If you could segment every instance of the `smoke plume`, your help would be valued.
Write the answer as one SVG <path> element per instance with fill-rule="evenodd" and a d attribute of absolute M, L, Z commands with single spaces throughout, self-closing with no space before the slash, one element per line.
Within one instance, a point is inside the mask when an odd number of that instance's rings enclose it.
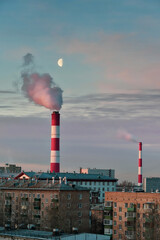
<path fill-rule="evenodd" d="M 23 71 L 21 73 L 21 77 L 23 82 L 22 84 L 22 88 L 21 88 L 24 93 L 25 97 L 26 97 L 31 101 L 32 101 L 36 104 L 40 105 L 52 110 L 56 110 L 58 111 L 60 110 L 63 103 L 62 94 L 63 93 L 62 89 L 55 84 L 51 76 L 47 73 L 43 74 L 39 74 L 39 73 L 33 71 L 34 67 L 34 58 L 32 54 L 28 53 L 23 58 L 24 61 L 22 67 L 23 67 Z"/>
<path fill-rule="evenodd" d="M 126 131 L 124 130 L 119 130 L 117 136 L 119 137 L 117 138 L 123 139 L 127 141 L 129 141 L 137 143 L 138 142 L 135 137 L 136 136 L 134 136 Z"/>

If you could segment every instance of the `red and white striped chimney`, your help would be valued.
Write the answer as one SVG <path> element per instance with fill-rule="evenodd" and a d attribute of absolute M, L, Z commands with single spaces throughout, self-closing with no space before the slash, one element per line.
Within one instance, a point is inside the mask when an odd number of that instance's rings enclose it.
<path fill-rule="evenodd" d="M 142 142 L 139 142 L 139 155 L 138 170 L 138 186 L 141 187 L 142 187 Z"/>
<path fill-rule="evenodd" d="M 51 151 L 50 168 L 50 172 L 59 172 L 60 170 L 60 116 L 59 112 L 55 111 L 54 111 L 51 116 Z"/>

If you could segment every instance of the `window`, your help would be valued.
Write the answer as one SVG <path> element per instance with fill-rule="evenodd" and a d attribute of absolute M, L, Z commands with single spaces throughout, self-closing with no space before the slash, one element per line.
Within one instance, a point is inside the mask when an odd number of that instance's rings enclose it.
<path fill-rule="evenodd" d="M 42 198 L 44 198 L 44 194 L 42 194 Z"/>
<path fill-rule="evenodd" d="M 114 217 L 118 216 L 117 215 L 117 212 L 114 212 Z"/>
<path fill-rule="evenodd" d="M 104 225 L 109 225 L 110 224 L 110 220 L 104 219 Z"/>
<path fill-rule="evenodd" d="M 120 223 L 119 228 L 119 230 L 122 230 L 122 225 Z"/>
<path fill-rule="evenodd" d="M 138 202 L 137 207 L 138 208 L 140 208 L 140 204 Z"/>
<path fill-rule="evenodd" d="M 40 194 L 37 194 L 37 198 L 40 198 Z"/>
<path fill-rule="evenodd" d="M 48 199 L 46 199 L 45 202 L 48 203 Z"/>
<path fill-rule="evenodd" d="M 80 202 L 78 205 L 78 208 L 82 208 L 82 204 Z"/>
<path fill-rule="evenodd" d="M 122 238 L 122 236 L 123 235 L 119 234 L 119 239 L 121 240 Z"/>
<path fill-rule="evenodd" d="M 122 216 L 119 216 L 119 220 L 121 221 L 122 220 Z"/>
<path fill-rule="evenodd" d="M 71 206 L 71 204 L 69 203 L 67 203 L 67 208 L 70 208 Z"/>
<path fill-rule="evenodd" d="M 78 212 L 78 217 L 82 217 L 82 212 Z"/>
<path fill-rule="evenodd" d="M 117 221 L 114 221 L 114 225 L 115 227 L 117 223 L 115 222 Z"/>
<path fill-rule="evenodd" d="M 119 212 L 122 212 L 122 207 L 119 207 Z"/>
<path fill-rule="evenodd" d="M 132 203 L 130 203 L 130 208 L 133 208 L 134 206 L 134 204 Z"/>
<path fill-rule="evenodd" d="M 114 205 L 115 209 L 117 207 L 117 203 L 115 201 Z"/>
<path fill-rule="evenodd" d="M 115 235 L 117 233 L 115 229 L 114 232 Z"/>
<path fill-rule="evenodd" d="M 79 200 L 82 200 L 82 194 L 79 194 Z"/>
<path fill-rule="evenodd" d="M 114 182 L 112 182 L 112 186 L 114 186 Z"/>
<path fill-rule="evenodd" d="M 58 194 L 54 194 L 53 197 L 54 199 L 58 199 Z"/>
<path fill-rule="evenodd" d="M 71 194 L 68 194 L 67 197 L 68 200 L 72 199 L 71 198 Z"/>
<path fill-rule="evenodd" d="M 125 203 L 125 208 L 128 208 L 128 203 Z"/>
<path fill-rule="evenodd" d="M 114 187 L 112 187 L 112 191 L 114 191 Z"/>
<path fill-rule="evenodd" d="M 109 191 L 109 188 L 107 188 L 107 191 Z"/>
<path fill-rule="evenodd" d="M 109 182 L 107 182 L 108 187 L 109 186 Z"/>

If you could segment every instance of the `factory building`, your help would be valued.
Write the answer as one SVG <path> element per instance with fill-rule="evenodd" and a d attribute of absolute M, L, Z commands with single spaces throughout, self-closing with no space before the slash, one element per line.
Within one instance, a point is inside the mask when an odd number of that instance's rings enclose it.
<path fill-rule="evenodd" d="M 15 228 L 26 228 L 27 225 L 34 226 L 38 230 L 47 230 L 52 231 L 54 227 L 54 229 L 59 229 L 69 233 L 72 232 L 73 227 L 79 230 L 77 232 L 89 232 L 90 228 L 90 219 L 89 215 L 90 209 L 90 195 L 88 189 L 69 184 L 64 180 L 60 178 L 56 182 L 54 178 L 51 180 L 44 180 L 30 179 L 1 181 L 0 186 L 0 226 Z"/>
<path fill-rule="evenodd" d="M 85 187 L 89 189 L 90 191 L 90 196 L 91 202 L 97 204 L 97 203 L 104 202 L 105 196 L 105 192 L 114 191 L 116 191 L 116 184 L 118 180 L 118 179 L 102 175 L 96 174 L 89 174 L 69 173 L 41 173 L 27 172 L 23 172 L 18 175 L 17 175 L 15 179 L 23 179 L 23 178 L 27 179 L 36 178 L 40 180 L 52 179 L 54 177 L 55 179 L 59 179 L 59 178 L 63 179 L 65 178 L 68 183 L 73 184 L 80 187 Z"/>
<path fill-rule="evenodd" d="M 104 234 L 111 236 L 113 240 L 126 239 L 133 239 L 131 240 L 140 239 L 159 239 L 160 228 L 159 224 L 160 218 L 160 193 L 151 193 L 133 192 L 135 193 L 127 192 L 106 192 L 105 197 L 104 220 Z"/>

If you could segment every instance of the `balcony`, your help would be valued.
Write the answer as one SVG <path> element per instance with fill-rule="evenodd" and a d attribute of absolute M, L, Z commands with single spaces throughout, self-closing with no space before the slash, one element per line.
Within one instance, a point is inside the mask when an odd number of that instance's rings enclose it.
<path fill-rule="evenodd" d="M 133 233 L 129 234 L 128 235 L 127 233 L 126 238 L 131 240 L 135 240 L 135 234 Z"/>
<path fill-rule="evenodd" d="M 135 230 L 135 226 L 134 225 L 132 226 L 127 226 L 127 230 L 130 231 L 134 231 Z"/>
<path fill-rule="evenodd" d="M 135 206 L 129 208 L 128 207 L 127 212 L 136 212 L 136 210 Z"/>
<path fill-rule="evenodd" d="M 105 225 L 104 231 L 104 235 L 106 235 L 112 237 L 113 231 L 112 229 L 106 228 L 106 227 Z"/>
<path fill-rule="evenodd" d="M 112 220 L 104 219 L 103 224 L 106 226 L 112 226 L 113 224 Z"/>
<path fill-rule="evenodd" d="M 113 219 L 112 215 L 104 215 L 104 219 L 106 219 L 113 220 Z"/>

